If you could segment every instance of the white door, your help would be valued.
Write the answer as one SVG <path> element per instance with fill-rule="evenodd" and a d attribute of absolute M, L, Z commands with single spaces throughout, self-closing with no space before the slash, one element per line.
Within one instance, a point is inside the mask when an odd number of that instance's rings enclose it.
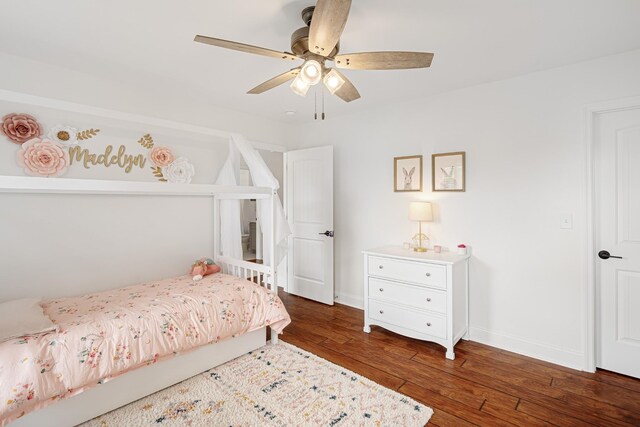
<path fill-rule="evenodd" d="M 599 114 L 594 126 L 595 146 L 594 154 L 595 164 L 596 214 L 597 282 L 596 302 L 599 330 L 597 367 L 640 378 L 640 106 L 635 109 Z"/>
<path fill-rule="evenodd" d="M 327 146 L 301 150 L 290 151 L 285 154 L 286 162 L 285 194 L 288 220 L 293 230 L 289 243 L 287 292 L 327 304 L 334 305 L 333 245 L 333 147 Z"/>

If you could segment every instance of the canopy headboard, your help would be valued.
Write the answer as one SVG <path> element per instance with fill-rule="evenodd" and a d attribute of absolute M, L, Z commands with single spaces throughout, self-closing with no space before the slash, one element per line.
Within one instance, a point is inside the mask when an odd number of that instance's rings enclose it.
<path fill-rule="evenodd" d="M 0 200 L 2 206 L 0 228 L 0 301 L 29 296 L 38 297 L 53 297 L 88 293 L 186 273 L 193 260 L 205 256 L 219 257 L 215 235 L 219 235 L 216 204 L 222 199 L 260 199 L 273 200 L 272 190 L 268 188 L 193 184 L 187 185 L 165 183 L 42 178 L 9 176 L 0 176 Z M 271 244 L 272 238 L 265 235 L 265 244 Z"/>

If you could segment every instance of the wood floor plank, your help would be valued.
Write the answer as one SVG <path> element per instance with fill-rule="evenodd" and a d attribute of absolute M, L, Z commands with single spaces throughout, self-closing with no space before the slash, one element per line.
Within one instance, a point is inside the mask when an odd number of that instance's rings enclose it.
<path fill-rule="evenodd" d="M 434 413 L 428 424 L 429 426 L 448 427 L 472 427 L 477 426 L 464 420 L 437 408 L 432 408 L 434 411 Z M 420 400 L 416 397 L 411 397 L 417 400 Z"/>
<path fill-rule="evenodd" d="M 572 378 L 554 378 L 553 387 L 559 388 L 567 391 L 614 405 L 631 411 L 640 413 L 640 393 L 636 392 L 613 385 L 595 381 L 591 381 L 578 377 Z"/>
<path fill-rule="evenodd" d="M 318 343 L 324 341 L 326 337 L 307 330 L 298 323 L 293 323 L 287 326 L 285 334 L 282 336 L 291 335 L 296 335 L 305 337 L 308 340 Z"/>
<path fill-rule="evenodd" d="M 330 339 L 338 343 L 347 343 L 350 339 L 349 337 L 337 332 L 329 327 L 325 324 L 315 324 L 304 322 L 297 322 L 296 326 L 302 330 L 307 331 L 315 336 L 320 336 L 326 339 Z"/>
<path fill-rule="evenodd" d="M 581 387 L 579 383 L 570 383 L 568 379 L 555 379 L 553 384 L 548 382 L 547 378 L 532 374 L 518 368 L 508 368 L 503 364 L 492 364 L 469 359 L 462 368 L 482 373 L 491 372 L 498 377 L 502 378 L 511 383 L 539 393 L 543 395 L 550 396 L 569 404 L 574 403 L 578 406 L 583 406 L 587 405 L 598 410 L 601 415 L 624 422 L 640 425 L 640 419 L 635 416 L 633 412 L 640 412 L 637 399 L 628 399 L 628 396 L 618 393 L 610 396 L 597 389 L 606 388 L 609 393 L 624 391 L 617 387 L 595 382 L 588 382 L 588 385 L 596 385 L 590 388 Z M 568 383 L 572 386 L 557 386 L 559 382 Z"/>
<path fill-rule="evenodd" d="M 545 419 L 560 427 L 573 427 L 594 426 L 594 424 L 571 417 L 564 416 L 553 409 L 539 405 L 522 399 L 519 405 L 517 411 L 540 419 Z"/>
<path fill-rule="evenodd" d="M 515 425 L 523 427 L 543 427 L 556 426 L 558 425 L 553 423 L 522 412 L 518 412 L 516 408 L 506 407 L 498 402 L 486 401 L 480 410 L 503 420 L 507 421 Z"/>
<path fill-rule="evenodd" d="M 284 330 L 283 340 L 418 400 L 434 408 L 434 414 L 429 425 L 444 426 L 498 425 L 575 427 L 580 426 L 640 426 L 640 380 L 601 370 L 593 374 L 574 370 L 470 341 L 461 341 L 456 347 L 456 361 L 444 359 L 444 349 L 438 345 L 404 337 L 374 326 L 370 335 L 363 332 L 363 311 L 339 304 L 328 306 L 281 292 L 281 297 L 292 318 L 292 324 Z"/>
<path fill-rule="evenodd" d="M 365 344 L 352 341 L 345 344 L 331 346 L 332 349 L 362 362 L 371 364 L 377 369 L 397 375 L 403 375 L 409 381 L 473 408 L 479 409 L 487 398 L 502 402 L 515 408 L 517 398 L 467 381 L 463 379 L 442 374 L 436 370 L 425 370 L 422 365 L 414 361 L 397 359 L 394 355 L 376 348 L 367 348 Z M 453 363 L 443 358 L 444 363 Z"/>
<path fill-rule="evenodd" d="M 407 381 L 398 391 L 427 405 L 431 405 L 468 422 L 476 425 L 497 426 L 514 426 L 511 423 L 504 421 L 489 414 L 478 411 L 470 411 L 466 406 L 430 390 Z"/>
<path fill-rule="evenodd" d="M 496 362 L 508 364 L 537 374 L 550 376 L 556 378 L 583 380 L 589 382 L 603 383 L 640 393 L 640 381 L 629 377 L 611 373 L 607 371 L 599 370 L 594 374 L 585 372 L 577 371 L 572 369 L 542 361 L 503 350 L 495 349 L 485 345 L 468 341 L 464 341 L 456 346 L 456 352 L 462 351 L 475 356 L 480 355 L 485 356 Z"/>
<path fill-rule="evenodd" d="M 501 372 L 497 366 L 485 371 L 481 367 L 474 369 L 465 369 L 468 362 L 464 363 L 458 370 L 433 362 L 432 357 L 426 357 L 419 353 L 413 359 L 437 369 L 444 370 L 452 375 L 463 377 L 488 387 L 521 397 L 540 405 L 554 408 L 566 416 L 570 416 L 595 425 L 611 426 L 622 425 L 638 425 L 634 420 L 635 416 L 624 410 L 616 408 L 598 401 L 572 394 L 560 389 L 554 389 L 549 386 L 542 385 L 530 380 L 512 376 L 507 372 Z"/>

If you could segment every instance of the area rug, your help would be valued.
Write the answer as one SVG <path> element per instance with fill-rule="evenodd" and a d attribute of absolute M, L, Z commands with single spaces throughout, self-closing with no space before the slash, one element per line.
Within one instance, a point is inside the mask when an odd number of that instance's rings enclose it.
<path fill-rule="evenodd" d="M 350 371 L 289 344 L 281 343 L 274 346 L 268 345 L 206 372 L 85 423 L 82 427 L 163 426 L 383 426 L 425 426 L 433 413 L 432 409 Z"/>

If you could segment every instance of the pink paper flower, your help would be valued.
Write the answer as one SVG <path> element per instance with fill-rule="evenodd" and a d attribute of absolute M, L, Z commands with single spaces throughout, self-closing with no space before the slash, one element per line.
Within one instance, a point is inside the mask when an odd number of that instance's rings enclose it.
<path fill-rule="evenodd" d="M 42 128 L 35 118 L 27 114 L 21 114 L 13 113 L 3 117 L 0 132 L 6 136 L 10 141 L 18 144 L 22 144 L 33 138 L 39 137 L 42 133 Z"/>
<path fill-rule="evenodd" d="M 167 167 L 173 162 L 175 158 L 173 152 L 169 148 L 165 147 L 156 146 L 151 149 L 149 153 L 149 157 L 154 164 L 159 167 Z"/>
<path fill-rule="evenodd" d="M 67 171 L 70 161 L 69 154 L 60 146 L 47 139 L 34 138 L 22 144 L 23 145 L 17 154 L 17 163 L 24 168 L 25 173 L 32 176 L 53 177 L 61 176 Z"/>

